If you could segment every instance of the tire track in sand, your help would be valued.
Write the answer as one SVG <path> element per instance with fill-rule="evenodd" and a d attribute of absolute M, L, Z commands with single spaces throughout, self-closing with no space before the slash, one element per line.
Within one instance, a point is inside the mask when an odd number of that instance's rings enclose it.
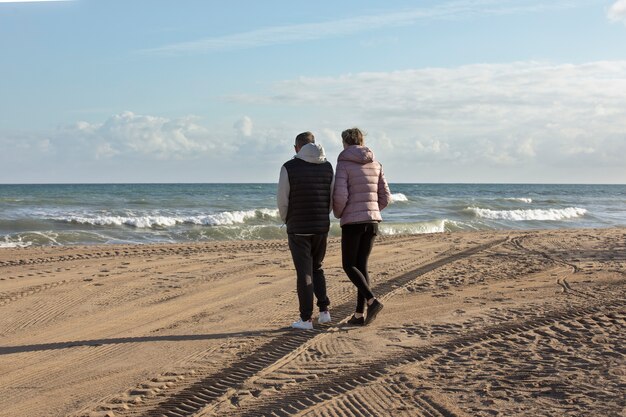
<path fill-rule="evenodd" d="M 143 405 L 138 406 L 121 415 L 130 415 L 163 416 L 173 417 L 186 416 L 197 412 L 221 398 L 224 394 L 236 390 L 247 380 L 265 369 L 290 357 L 317 336 L 324 333 L 323 329 L 306 332 L 292 332 L 287 328 L 285 332 L 258 347 L 248 354 L 220 371 L 198 380 L 188 387 L 173 395 L 164 399 L 160 397 L 145 400 Z M 504 238 L 485 243 L 442 258 L 380 283 L 373 288 L 381 297 L 414 280 L 418 277 L 450 263 L 457 261 L 506 242 L 509 238 Z M 339 317 L 346 317 L 352 312 L 353 302 L 346 302 L 333 308 L 334 314 Z M 376 374 L 376 378 L 382 375 Z"/>
<path fill-rule="evenodd" d="M 63 285 L 67 284 L 75 280 L 67 280 L 63 279 L 65 280 L 56 281 L 49 283 L 40 284 L 31 286 L 14 291 L 10 292 L 0 292 L 0 307 L 28 296 L 38 294 L 44 291 Z"/>
<path fill-rule="evenodd" d="M 491 326 L 441 342 L 410 350 L 406 353 L 378 359 L 357 369 L 338 374 L 317 374 L 299 382 L 296 387 L 282 391 L 271 397 L 250 401 L 238 409 L 222 415 L 229 415 L 242 417 L 304 415 L 311 416 L 334 415 L 317 413 L 309 414 L 309 410 L 328 404 L 332 408 L 341 409 L 342 413 L 337 414 L 349 417 L 374 415 L 363 411 L 379 407 L 373 397 L 354 394 L 368 387 L 376 391 L 383 384 L 390 373 L 399 371 L 403 368 L 438 358 L 446 358 L 456 351 L 465 350 L 479 345 L 500 347 L 504 341 L 524 335 L 537 333 L 551 328 L 557 323 L 562 326 L 571 327 L 607 322 L 614 323 L 620 322 L 624 325 L 623 311 L 626 306 L 626 300 L 616 297 L 612 300 L 605 300 L 589 306 L 548 311 L 542 316 L 516 322 Z M 461 415 L 417 393 L 411 405 L 419 415 L 455 417 Z M 400 394 L 407 395 L 413 391 L 400 387 Z M 200 415 L 213 415 L 208 407 Z M 388 399 L 389 404 L 397 404 L 397 398 Z M 237 406 L 237 401 L 230 398 L 231 403 Z M 356 398 L 359 407 L 353 406 Z M 164 414 L 178 416 L 189 414 Z"/>
<path fill-rule="evenodd" d="M 215 242 L 185 246 L 175 245 L 153 246 L 136 246 L 122 247 L 117 250 L 110 250 L 106 248 L 87 249 L 79 247 L 75 249 L 70 247 L 51 251 L 58 252 L 73 250 L 79 250 L 79 253 L 53 254 L 37 257 L 0 261 L 0 268 L 31 265 L 44 265 L 67 262 L 113 258 L 151 257 L 158 255 L 191 255 L 221 253 L 235 250 L 239 252 L 264 251 L 287 251 L 287 244 L 279 241 L 260 241 L 243 244 L 224 242 Z"/>
<path fill-rule="evenodd" d="M 532 238 L 532 236 L 520 236 L 512 239 L 511 241 L 512 245 L 520 250 L 542 257 L 555 264 L 560 265 L 571 269 L 573 275 L 582 272 L 579 266 L 573 263 L 565 261 L 554 256 L 550 253 L 535 249 L 531 249 L 524 245 L 524 240 Z M 572 288 L 571 284 L 567 281 L 567 277 L 566 277 L 556 279 L 556 284 L 560 286 L 563 293 L 569 294 L 584 298 L 600 299 L 596 294 Z M 562 242 L 547 240 L 552 243 L 554 247 L 558 247 Z"/>

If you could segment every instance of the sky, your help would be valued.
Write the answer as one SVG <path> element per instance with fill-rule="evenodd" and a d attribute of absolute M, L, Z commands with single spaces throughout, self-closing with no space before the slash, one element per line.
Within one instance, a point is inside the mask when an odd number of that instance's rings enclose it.
<path fill-rule="evenodd" d="M 293 156 L 293 140 L 298 133 L 311 130 L 334 166 L 342 148 L 341 131 L 355 126 L 367 133 L 366 144 L 374 151 L 390 183 L 626 183 L 626 0 L 487 0 L 397 1 L 354 0 L 305 2 L 283 1 L 138 0 L 0 1 L 0 183 L 118 183 L 277 182 L 281 165 Z"/>

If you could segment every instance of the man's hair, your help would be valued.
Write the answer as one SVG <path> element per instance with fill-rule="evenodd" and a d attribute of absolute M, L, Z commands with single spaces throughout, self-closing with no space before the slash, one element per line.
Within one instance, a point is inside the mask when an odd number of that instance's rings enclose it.
<path fill-rule="evenodd" d="M 295 143 L 296 146 L 300 147 L 300 148 L 309 143 L 315 143 L 315 138 L 313 134 L 312 133 L 307 131 L 299 134 L 296 136 Z"/>
<path fill-rule="evenodd" d="M 341 135 L 344 142 L 348 145 L 356 145 L 363 146 L 364 142 L 364 133 L 358 128 L 355 127 L 350 129 L 344 130 Z"/>

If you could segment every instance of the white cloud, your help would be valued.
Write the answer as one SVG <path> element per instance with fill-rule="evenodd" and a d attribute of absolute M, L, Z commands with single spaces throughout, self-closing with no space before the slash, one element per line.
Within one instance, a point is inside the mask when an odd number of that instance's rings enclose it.
<path fill-rule="evenodd" d="M 295 108 L 299 105 L 326 122 L 326 128 L 338 131 L 354 125 L 375 132 L 385 132 L 387 147 L 384 151 L 385 156 L 399 161 L 418 157 L 428 163 L 455 161 L 472 165 L 522 166 L 530 163 L 571 165 L 585 163 L 595 166 L 605 164 L 624 166 L 616 157 L 626 146 L 621 144 L 626 135 L 626 61 L 603 61 L 575 65 L 532 62 L 469 65 L 452 68 L 430 68 L 404 71 L 348 74 L 335 77 L 301 78 L 281 82 L 275 85 L 272 94 L 263 96 L 239 96 L 234 100 Z M 368 136 L 367 141 L 382 149 L 383 142 L 376 143 L 377 134 Z"/>
<path fill-rule="evenodd" d="M 553 0 L 548 3 L 542 0 L 457 0 L 438 4 L 428 7 L 408 9 L 380 14 L 359 16 L 331 21 L 288 25 L 264 28 L 246 32 L 206 38 L 192 41 L 171 44 L 144 50 L 142 52 L 169 55 L 207 53 L 216 51 L 252 48 L 271 45 L 302 42 L 348 35 L 388 27 L 412 25 L 422 20 L 435 19 L 453 19 L 470 17 L 478 15 L 499 15 L 559 9 L 574 7 L 594 0 Z"/>
<path fill-rule="evenodd" d="M 535 157 L 536 155 L 536 147 L 535 140 L 532 138 L 528 138 L 523 140 L 522 140 L 517 149 L 517 153 L 520 155 L 528 157 Z"/>
<path fill-rule="evenodd" d="M 596 153 L 596 149 L 592 147 L 588 146 L 580 145 L 574 145 L 576 146 L 569 147 L 563 150 L 568 154 L 576 155 L 579 154 L 592 154 Z"/>
<path fill-rule="evenodd" d="M 0 165 L 4 168 L 0 174 L 0 182 L 77 182 L 187 182 L 192 181 L 225 182 L 272 181 L 276 179 L 280 166 L 294 154 L 292 144 L 299 127 L 265 123 L 250 130 L 254 124 L 249 117 L 242 118 L 229 125 L 215 126 L 204 125 L 195 117 L 170 118 L 138 114 L 128 111 L 112 116 L 100 123 L 82 121 L 46 134 L 0 131 Z M 241 133 L 251 133 L 248 138 Z M 240 131 L 231 127 L 240 126 Z"/>
<path fill-rule="evenodd" d="M 233 157 L 241 161 L 245 154 L 252 153 L 251 158 L 262 160 L 259 155 L 264 154 L 266 158 L 282 153 L 289 155 L 296 130 L 293 126 L 272 126 L 253 129 L 254 123 L 247 115 L 235 121 L 232 130 L 222 130 L 202 125 L 196 117 L 190 116 L 173 119 L 148 115 L 141 115 L 127 111 L 112 116 L 101 123 L 93 123 L 81 121 L 69 126 L 61 127 L 57 131 L 44 136 L 37 134 L 0 134 L 0 147 L 4 148 L 9 155 L 13 152 L 19 152 L 43 155 L 61 149 L 59 157 L 102 160 L 114 158 L 118 159 L 151 161 L 155 160 L 187 160 L 204 159 L 208 161 L 225 160 Z"/>
<path fill-rule="evenodd" d="M 120 154 L 120 150 L 114 149 L 111 143 L 106 142 L 101 144 L 97 145 L 96 150 L 96 154 L 95 152 L 96 159 L 102 159 L 111 158 L 115 156 Z"/>
<path fill-rule="evenodd" d="M 396 150 L 394 146 L 393 139 L 389 137 L 387 132 L 375 132 L 375 133 L 367 136 L 367 141 L 374 146 L 378 151 L 382 151 L 386 153 L 390 153 Z"/>
<path fill-rule="evenodd" d="M 225 142 L 212 138 L 207 129 L 196 123 L 193 117 L 174 119 L 144 115 L 138 115 L 128 111 L 112 116 L 102 124 L 93 124 L 85 122 L 79 122 L 74 126 L 64 129 L 63 134 L 74 138 L 85 147 L 94 148 L 97 158 L 107 158 L 119 155 L 146 155 L 160 159 L 173 159 L 189 157 L 206 152 L 225 151 L 228 147 Z"/>
<path fill-rule="evenodd" d="M 445 153 L 449 150 L 449 146 L 447 143 L 436 140 L 430 140 L 422 141 L 418 140 L 415 144 L 415 147 L 418 153 L 429 154 L 441 154 Z"/>
<path fill-rule="evenodd" d="M 251 118 L 245 115 L 244 117 L 236 121 L 233 126 L 237 131 L 239 136 L 248 137 L 252 136 L 253 124 Z"/>
<path fill-rule="evenodd" d="M 618 0 L 612 5 L 608 11 L 607 15 L 610 20 L 615 21 L 624 21 L 626 24 L 626 0 Z"/>
<path fill-rule="evenodd" d="M 356 125 L 367 132 L 366 142 L 385 166 L 385 171 L 391 181 L 475 181 L 626 182 L 626 166 L 623 162 L 626 142 L 626 61 L 604 61 L 573 65 L 530 62 L 470 65 L 451 68 L 431 68 L 391 72 L 345 74 L 335 77 L 301 78 L 283 81 L 270 87 L 268 95 L 236 97 L 248 104 L 262 103 L 265 112 L 278 114 L 279 119 L 240 117 L 220 126 L 210 126 L 193 117 L 170 118 L 124 112 L 98 123 L 85 121 L 49 134 L 0 132 L 0 161 L 7 182 L 10 173 L 25 169 L 34 172 L 59 171 L 56 181 L 75 181 L 74 166 L 81 165 L 86 173 L 94 173 L 93 179 L 111 181 L 111 174 L 124 181 L 151 180 L 197 180 L 196 173 L 203 172 L 205 181 L 275 181 L 278 167 L 292 156 L 294 138 L 302 130 L 311 130 L 325 147 L 328 158 L 333 164 L 342 148 L 340 132 Z"/>

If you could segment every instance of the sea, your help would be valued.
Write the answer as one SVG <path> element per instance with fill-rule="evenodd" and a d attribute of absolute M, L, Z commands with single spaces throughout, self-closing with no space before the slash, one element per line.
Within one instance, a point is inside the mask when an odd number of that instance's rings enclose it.
<path fill-rule="evenodd" d="M 39 246 L 174 243 L 237 240 L 280 239 L 286 237 L 286 229 L 280 219 L 276 205 L 276 184 L 92 184 L 0 185 L 0 248 Z M 390 184 L 393 201 L 384 211 L 380 230 L 383 235 L 415 234 L 491 230 L 517 230 L 626 227 L 626 185 L 549 185 L 527 184 Z M 340 236 L 341 231 L 338 220 L 331 215 L 331 236 Z"/>

